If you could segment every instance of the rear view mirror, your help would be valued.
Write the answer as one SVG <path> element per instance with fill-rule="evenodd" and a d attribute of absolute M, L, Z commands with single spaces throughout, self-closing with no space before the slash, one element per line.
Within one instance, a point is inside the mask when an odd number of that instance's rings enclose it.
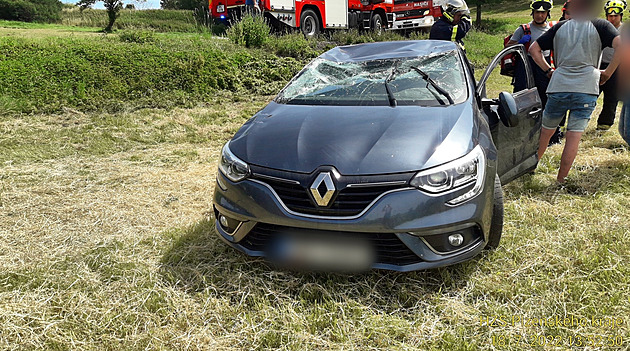
<path fill-rule="evenodd" d="M 507 127 L 514 127 L 518 125 L 518 109 L 515 100 L 511 93 L 505 92 L 501 92 L 499 95 L 499 99 L 498 114 L 502 123 Z"/>

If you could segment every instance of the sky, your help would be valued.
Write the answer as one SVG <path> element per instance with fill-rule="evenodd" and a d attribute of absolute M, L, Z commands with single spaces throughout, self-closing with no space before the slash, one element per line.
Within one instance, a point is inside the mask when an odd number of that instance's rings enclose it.
<path fill-rule="evenodd" d="M 124 4 L 133 3 L 136 9 L 160 9 L 160 0 L 148 0 L 143 2 L 141 1 L 124 0 Z M 97 1 L 93 7 L 93 8 L 98 9 L 104 9 L 103 1 Z M 70 3 L 74 4 L 78 2 L 78 0 L 60 0 L 64 3 Z"/>

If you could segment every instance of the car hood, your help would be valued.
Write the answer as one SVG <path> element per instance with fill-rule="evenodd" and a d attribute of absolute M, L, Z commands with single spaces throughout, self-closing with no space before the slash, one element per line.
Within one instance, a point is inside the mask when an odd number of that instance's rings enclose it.
<path fill-rule="evenodd" d="M 310 173 L 322 166 L 333 166 L 343 175 L 383 174 L 416 171 L 444 163 L 464 155 L 474 147 L 478 127 L 474 121 L 471 100 L 464 103 L 452 106 L 433 107 L 401 106 L 393 108 L 386 106 L 308 106 L 271 103 L 242 126 L 230 143 L 230 149 L 237 157 L 250 164 L 286 171 Z"/>

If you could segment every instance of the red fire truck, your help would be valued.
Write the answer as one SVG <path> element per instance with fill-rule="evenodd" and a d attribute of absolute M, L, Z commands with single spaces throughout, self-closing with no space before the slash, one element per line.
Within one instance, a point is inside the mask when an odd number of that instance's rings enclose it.
<path fill-rule="evenodd" d="M 441 15 L 441 10 L 439 5 L 436 7 L 433 0 L 394 0 L 393 13 L 394 11 L 392 29 L 397 30 L 422 29 L 429 29 L 433 24 L 435 19 L 439 18 Z"/>
<path fill-rule="evenodd" d="M 413 29 L 429 27 L 433 24 L 433 16 L 435 12 L 431 0 L 292 0 L 259 0 L 259 7 L 266 17 L 276 24 L 300 29 L 307 36 L 313 36 L 319 34 L 324 29 L 346 29 L 353 28 L 380 31 L 387 29 Z M 245 0 L 209 0 L 210 11 L 214 19 L 228 24 L 233 20 L 240 18 L 245 12 Z"/>
<path fill-rule="evenodd" d="M 240 19 L 245 9 L 245 0 L 209 0 L 209 4 L 210 14 L 214 21 L 222 23 L 228 25 L 234 20 Z"/>

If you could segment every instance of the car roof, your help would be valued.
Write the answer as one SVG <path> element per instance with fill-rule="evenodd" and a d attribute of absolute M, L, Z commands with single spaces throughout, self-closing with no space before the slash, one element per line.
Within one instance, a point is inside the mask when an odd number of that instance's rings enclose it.
<path fill-rule="evenodd" d="M 383 59 L 400 58 L 417 57 L 424 56 L 457 50 L 457 45 L 453 42 L 441 40 L 414 40 L 410 41 L 397 41 L 369 43 L 336 47 L 319 56 L 321 58 L 336 62 L 357 62 Z"/>

